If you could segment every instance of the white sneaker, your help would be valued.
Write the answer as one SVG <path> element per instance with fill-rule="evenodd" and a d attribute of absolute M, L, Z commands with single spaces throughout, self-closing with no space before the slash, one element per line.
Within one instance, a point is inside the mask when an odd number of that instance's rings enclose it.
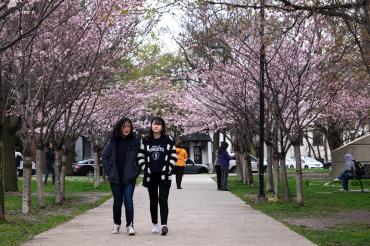
<path fill-rule="evenodd" d="M 162 225 L 161 231 L 162 231 L 161 235 L 164 236 L 168 233 L 168 229 L 167 225 Z"/>
<path fill-rule="evenodd" d="M 336 178 L 332 181 L 337 181 L 335 182 L 340 181 L 342 181 L 340 179 Z"/>
<path fill-rule="evenodd" d="M 161 228 L 159 224 L 153 224 L 152 233 L 159 233 L 161 230 Z"/>
<path fill-rule="evenodd" d="M 131 225 L 127 227 L 126 228 L 128 235 L 130 235 L 131 236 L 136 234 L 136 230 L 135 232 L 133 225 Z"/>
<path fill-rule="evenodd" d="M 120 225 L 114 224 L 113 231 L 112 229 L 112 234 L 118 234 L 120 229 Z"/>

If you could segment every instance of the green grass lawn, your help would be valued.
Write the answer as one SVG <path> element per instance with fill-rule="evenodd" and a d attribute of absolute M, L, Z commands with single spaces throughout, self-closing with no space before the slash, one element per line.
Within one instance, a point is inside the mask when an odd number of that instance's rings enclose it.
<path fill-rule="evenodd" d="M 4 246 L 8 246 L 18 245 L 23 242 L 42 232 L 54 227 L 71 219 L 78 215 L 103 203 L 111 197 L 109 184 L 103 184 L 95 190 L 93 186 L 92 178 L 88 177 L 66 177 L 66 201 L 61 205 L 54 205 L 54 189 L 51 180 L 45 188 L 46 198 L 46 209 L 38 209 L 36 190 L 36 182 L 32 179 L 32 211 L 30 215 L 24 215 L 21 213 L 22 201 L 22 193 L 11 193 L 5 195 L 5 200 L 6 222 L 0 222 L 0 245 Z M 20 190 L 22 190 L 22 178 L 18 183 Z"/>
<path fill-rule="evenodd" d="M 370 223 L 348 223 L 336 225 L 323 229 L 317 229 L 309 227 L 290 224 L 286 220 L 288 217 L 292 222 L 295 219 L 306 218 L 315 219 L 328 218 L 333 216 L 337 213 L 359 211 L 370 212 L 370 193 L 354 192 L 343 193 L 338 191 L 341 187 L 341 183 L 335 183 L 329 182 L 329 179 L 311 179 L 308 177 L 304 178 L 303 184 L 304 194 L 304 206 L 300 207 L 295 204 L 295 177 L 289 177 L 289 185 L 293 200 L 290 204 L 283 201 L 274 201 L 271 199 L 268 203 L 262 204 L 256 204 L 254 201 L 258 190 L 257 183 L 254 188 L 249 188 L 244 184 L 238 182 L 236 177 L 230 177 L 229 184 L 230 191 L 255 208 L 282 222 L 295 231 L 301 234 L 319 245 L 370 245 Z M 359 182 L 355 180 L 350 182 L 350 189 L 355 190 L 360 190 Z M 364 189 L 370 189 L 370 180 L 363 180 Z M 327 170 L 321 170 L 324 174 L 328 172 Z M 283 199 L 282 188 L 281 191 L 281 200 Z M 257 175 L 254 181 L 258 182 Z M 272 194 L 266 194 L 271 198 Z M 308 171 L 317 173 L 317 170 L 313 171 Z"/>

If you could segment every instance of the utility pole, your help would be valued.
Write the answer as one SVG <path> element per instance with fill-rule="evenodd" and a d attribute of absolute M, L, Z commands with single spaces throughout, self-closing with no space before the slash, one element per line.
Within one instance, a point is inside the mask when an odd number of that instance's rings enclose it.
<path fill-rule="evenodd" d="M 256 202 L 260 203 L 268 201 L 266 195 L 265 197 L 264 188 L 264 131 L 265 118 L 264 113 L 264 91 L 265 77 L 264 79 L 265 71 L 266 56 L 265 51 L 264 33 L 265 25 L 265 0 L 260 0 L 260 26 L 259 33 L 261 45 L 260 48 L 260 99 L 259 103 L 260 109 L 260 117 L 259 140 L 259 167 L 258 165 L 259 187 Z"/>

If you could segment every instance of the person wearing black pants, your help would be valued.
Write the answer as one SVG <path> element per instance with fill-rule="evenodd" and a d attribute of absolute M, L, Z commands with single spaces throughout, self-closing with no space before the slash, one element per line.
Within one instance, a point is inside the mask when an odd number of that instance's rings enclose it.
<path fill-rule="evenodd" d="M 220 165 L 216 164 L 215 167 L 217 182 L 217 190 L 221 190 L 221 169 Z"/>
<path fill-rule="evenodd" d="M 159 117 L 155 117 L 151 122 L 150 133 L 148 137 L 142 141 L 140 151 L 138 157 L 138 163 L 140 168 L 144 169 L 143 186 L 147 187 L 149 195 L 151 219 L 153 224 L 152 233 L 160 233 L 164 236 L 168 233 L 168 225 L 167 223 L 169 210 L 168 207 L 168 198 L 171 185 L 172 175 L 171 177 L 172 171 L 177 160 L 176 149 L 173 141 L 166 133 L 165 123 L 163 119 Z M 161 226 L 158 223 L 158 203 L 160 208 Z"/>
<path fill-rule="evenodd" d="M 184 174 L 184 170 L 188 156 L 186 151 L 183 147 L 183 143 L 182 140 L 177 140 L 176 143 L 176 148 L 177 160 L 175 168 L 176 177 L 176 181 L 177 189 L 182 189 L 182 179 Z"/>
<path fill-rule="evenodd" d="M 218 153 L 217 158 L 219 166 L 220 164 L 221 176 L 221 186 L 220 190 L 226 191 L 228 190 L 227 186 L 228 180 L 229 168 L 230 156 L 227 151 L 228 145 L 228 143 L 226 142 L 222 142 L 217 152 Z"/>
<path fill-rule="evenodd" d="M 44 184 L 46 187 L 47 183 L 48 177 L 51 173 L 52 176 L 52 181 L 54 186 L 55 182 L 55 174 L 54 169 L 55 155 L 52 143 L 49 143 L 47 151 L 46 150 L 45 155 L 46 168 Z"/>
<path fill-rule="evenodd" d="M 126 221 L 126 230 L 128 235 L 135 235 L 134 222 L 134 213 L 133 196 L 137 177 L 138 177 L 140 170 L 136 162 L 140 146 L 140 141 L 133 132 L 133 128 L 132 121 L 127 118 L 121 118 L 116 124 L 113 130 L 112 138 L 111 136 L 103 150 L 102 163 L 108 177 L 110 184 L 114 200 L 113 205 L 113 216 L 114 224 L 112 232 L 114 234 L 119 233 L 121 224 L 122 204 L 124 204 Z"/>

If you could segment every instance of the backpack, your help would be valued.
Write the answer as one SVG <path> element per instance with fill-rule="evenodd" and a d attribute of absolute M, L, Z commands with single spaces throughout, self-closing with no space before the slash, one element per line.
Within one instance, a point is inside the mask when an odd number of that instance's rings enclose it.
<path fill-rule="evenodd" d="M 362 177 L 365 173 L 364 167 L 363 166 L 359 161 L 353 160 L 354 162 L 355 168 L 355 172 L 354 170 L 356 177 Z"/>

